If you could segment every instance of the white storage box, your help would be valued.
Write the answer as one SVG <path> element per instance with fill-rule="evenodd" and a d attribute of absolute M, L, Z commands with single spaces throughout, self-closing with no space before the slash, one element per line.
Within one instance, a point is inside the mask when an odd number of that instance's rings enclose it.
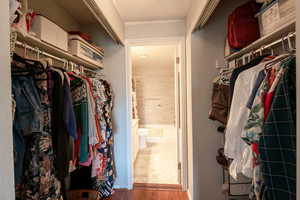
<path fill-rule="evenodd" d="M 50 44 L 63 50 L 68 51 L 68 33 L 60 27 L 53 22 L 48 19 L 47 18 L 40 15 L 37 15 L 33 20 L 31 28 L 31 31 L 35 33 L 38 38 L 45 42 Z"/>
<path fill-rule="evenodd" d="M 257 16 L 259 20 L 260 32 L 261 36 L 264 36 L 271 33 L 282 26 L 290 22 L 296 18 L 296 11 L 295 4 L 296 4 L 295 0 L 277 0 L 270 5 L 259 13 L 258 12 Z"/>
<path fill-rule="evenodd" d="M 96 65 L 102 65 L 102 61 L 104 54 L 103 56 L 104 53 L 97 48 L 87 42 L 80 37 L 81 36 L 70 35 L 68 44 L 69 52 L 73 55 L 77 56 L 90 62 Z"/>

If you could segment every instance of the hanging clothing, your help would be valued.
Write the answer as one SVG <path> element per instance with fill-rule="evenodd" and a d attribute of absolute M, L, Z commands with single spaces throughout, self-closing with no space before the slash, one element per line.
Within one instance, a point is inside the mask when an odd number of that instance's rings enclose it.
<path fill-rule="evenodd" d="M 99 146 L 98 145 L 94 146 L 94 152 L 92 164 L 91 166 L 81 166 L 71 174 L 71 189 L 93 189 L 98 191 L 98 199 L 102 199 L 111 196 L 113 193 L 113 187 L 115 179 L 115 170 L 113 152 L 113 146 L 112 123 L 112 112 L 113 98 L 112 91 L 110 85 L 106 81 L 95 79 L 91 79 L 89 80 L 92 91 L 90 91 L 94 98 L 96 108 L 94 116 L 99 117 L 98 121 L 100 122 L 101 132 L 101 136 L 102 140 Z"/>
<path fill-rule="evenodd" d="M 78 161 L 81 163 L 86 163 L 89 157 L 89 120 L 88 107 L 87 88 L 85 82 L 81 79 L 74 76 L 73 75 L 71 82 L 71 89 L 73 101 L 75 116 L 76 116 L 77 132 L 78 138 L 75 142 L 75 146 L 76 155 L 79 155 Z"/>
<path fill-rule="evenodd" d="M 261 137 L 265 134 L 264 131 L 264 127 L 265 121 L 268 117 L 270 108 L 272 104 L 274 93 L 280 80 L 284 74 L 286 69 L 280 61 L 279 63 L 275 64 L 269 69 L 267 71 L 267 75 L 260 86 L 255 97 L 253 102 L 253 106 L 251 107 L 249 116 L 245 127 L 245 131 L 242 135 L 242 139 L 251 146 L 253 154 L 253 190 L 255 194 L 257 200 L 261 200 L 265 197 L 264 193 L 265 183 L 262 168 L 263 167 L 260 155 L 259 145 Z"/>
<path fill-rule="evenodd" d="M 43 130 L 43 117 L 41 101 L 36 87 L 34 81 L 33 77 L 29 76 L 13 76 L 12 83 L 12 90 L 15 97 L 16 103 L 16 115 L 13 124 L 13 133 L 15 153 L 15 184 L 17 185 L 21 184 L 23 176 L 23 171 L 24 159 L 27 146 L 27 140 L 26 136 L 29 136 L 33 134 L 41 133 Z"/>
<path fill-rule="evenodd" d="M 35 84 L 36 84 L 41 101 L 42 105 L 43 115 L 43 131 L 35 135 L 28 137 L 28 152 L 25 161 L 24 177 L 23 186 L 24 195 L 23 200 L 30 200 L 34 199 L 39 200 L 62 200 L 61 185 L 55 175 L 54 160 L 54 156 L 51 132 L 51 116 L 50 105 L 48 97 L 47 84 L 47 72 L 40 63 L 35 62 L 33 70 L 37 70 L 34 73 Z"/>
<path fill-rule="evenodd" d="M 64 120 L 66 128 L 70 136 L 75 140 L 78 138 L 77 131 L 76 119 L 73 107 L 73 102 L 70 85 L 68 78 L 66 74 L 64 74 L 65 76 L 64 83 L 63 88 L 64 86 Z"/>
<path fill-rule="evenodd" d="M 225 155 L 233 160 L 230 166 L 230 174 L 235 178 L 237 178 L 239 173 L 249 170 L 243 163 L 248 163 L 247 159 L 251 159 L 250 153 L 251 155 L 251 149 L 246 143 L 241 140 L 241 136 L 245 126 L 246 121 L 249 115 L 249 111 L 246 106 L 246 104 L 250 96 L 257 78 L 260 71 L 264 69 L 265 63 L 262 63 L 258 65 L 247 70 L 242 72 L 238 77 L 236 82 L 228 121 L 227 126 L 225 138 Z M 253 174 L 250 172 L 245 172 L 245 174 Z"/>
<path fill-rule="evenodd" d="M 217 82 L 213 84 L 212 103 L 212 108 L 209 114 L 209 119 L 214 120 L 216 120 L 225 125 L 226 125 L 229 111 L 229 97 L 230 89 L 228 85 L 221 84 Z"/>
<path fill-rule="evenodd" d="M 283 67 L 278 71 L 280 72 L 277 72 L 275 77 L 273 79 L 272 77 L 271 83 L 272 83 L 270 88 L 266 95 L 265 102 L 265 119 L 266 119 L 270 111 L 271 106 L 272 102 L 275 92 L 275 90 L 279 82 L 279 81 L 285 72 L 286 69 Z"/>
<path fill-rule="evenodd" d="M 107 160 L 106 156 L 102 153 L 100 153 L 100 151 L 101 147 L 106 146 L 106 136 L 107 126 L 105 114 L 105 104 L 106 100 L 105 95 L 105 89 L 102 85 L 101 81 L 97 79 L 91 79 L 92 84 L 92 88 L 95 99 L 96 107 L 96 113 L 97 121 L 99 125 L 100 135 L 101 140 L 102 140 L 100 145 L 95 152 L 95 156 L 93 161 L 92 172 L 92 177 L 97 177 L 102 180 L 104 176 L 104 171 L 106 167 L 106 160 Z"/>
<path fill-rule="evenodd" d="M 245 126 L 241 136 L 244 141 L 248 144 L 252 144 L 258 142 L 260 137 L 263 133 L 264 118 L 265 114 L 264 116 L 265 111 L 264 110 L 265 106 L 264 105 L 267 92 L 268 91 L 270 87 L 266 78 L 265 78 L 261 84 L 258 90 L 253 102 L 253 106 L 252 106 Z"/>
<path fill-rule="evenodd" d="M 272 102 L 269 114 L 264 126 L 264 133 L 261 137 L 259 144 L 259 149 L 261 156 L 263 177 L 266 185 L 264 193 L 264 200 L 284 199 L 289 200 L 296 200 L 296 70 L 295 57 L 287 63 L 287 70 L 279 82 L 274 96 Z"/>
<path fill-rule="evenodd" d="M 263 70 L 259 72 L 257 79 L 254 85 L 254 87 L 251 93 L 249 100 L 247 102 L 247 108 L 250 109 L 252 108 L 254 100 L 256 96 L 258 91 L 259 91 L 260 86 L 264 80 L 266 76 L 266 74 L 264 70 Z"/>
<path fill-rule="evenodd" d="M 252 159 L 249 153 L 251 154 L 251 148 L 244 142 L 239 138 L 243 135 L 245 125 L 250 111 L 247 107 L 247 101 L 249 101 L 250 96 L 253 91 L 256 82 L 259 74 L 266 66 L 273 63 L 273 57 L 267 57 L 263 62 L 258 65 L 240 73 L 236 81 L 234 93 L 231 106 L 230 114 L 227 126 L 225 142 L 225 155 L 233 159 L 230 168 L 230 174 L 235 178 L 237 178 L 238 174 L 242 173 L 247 176 L 249 174 L 254 174 L 250 171 L 254 169 L 248 167 L 250 166 L 244 163 L 250 163 L 250 159 Z M 275 59 L 281 59 L 286 57 L 286 55 L 281 55 Z"/>
<path fill-rule="evenodd" d="M 43 66 L 40 62 L 24 59 L 16 54 L 12 63 L 12 100 L 15 104 L 15 116 L 13 120 L 13 134 L 15 167 L 16 199 L 21 200 L 62 200 L 67 198 L 67 190 L 72 189 L 90 189 L 98 191 L 98 199 L 111 196 L 116 175 L 114 163 L 113 150 L 112 115 L 113 96 L 111 87 L 106 81 L 94 79 L 72 73 L 66 73 L 62 70 L 48 66 Z"/>
<path fill-rule="evenodd" d="M 99 193 L 99 198 L 103 198 L 108 197 L 113 193 L 113 187 L 116 173 L 115 168 L 113 150 L 113 145 L 112 124 L 112 120 L 111 115 L 112 117 L 113 101 L 113 94 L 111 86 L 106 81 L 102 80 L 93 79 L 93 85 L 95 86 L 94 90 L 97 91 L 98 97 L 102 99 L 100 106 L 101 106 L 100 112 L 102 113 L 100 121 L 101 123 L 101 129 L 103 133 L 105 140 L 102 146 L 98 149 L 99 153 L 103 155 L 102 169 L 99 170 L 103 172 L 98 177 L 94 179 L 94 187 Z"/>
<path fill-rule="evenodd" d="M 96 110 L 97 110 L 96 97 L 93 90 L 93 85 L 92 81 L 88 78 L 84 77 L 81 77 L 85 80 L 88 92 L 88 99 L 89 105 L 88 103 L 89 109 L 89 127 L 91 127 L 89 134 L 89 139 L 90 137 L 89 144 L 95 146 L 96 146 L 100 145 L 103 141 L 101 134 L 100 123 L 98 119 L 99 118 L 97 113 Z"/>
<path fill-rule="evenodd" d="M 259 140 L 263 132 L 263 127 L 265 118 L 264 117 L 264 105 L 266 94 L 269 89 L 269 83 L 265 77 L 258 90 L 254 100 L 252 108 L 251 108 L 249 116 L 245 126 L 245 130 L 242 135 L 242 139 L 249 145 L 251 146 L 253 157 L 252 163 L 253 169 L 253 182 L 252 180 L 254 195 L 256 196 L 256 200 L 260 200 L 262 195 L 263 186 L 264 184 L 261 169 L 261 162 L 259 156 L 258 146 Z"/>
<path fill-rule="evenodd" d="M 52 109 L 51 114 L 52 112 L 52 128 L 53 132 L 52 137 L 53 142 L 54 152 L 56 156 L 55 163 L 57 177 L 59 178 L 61 182 L 64 182 L 64 179 L 68 176 L 69 172 L 69 163 L 72 159 L 73 151 L 73 140 L 68 132 L 66 124 L 64 119 L 65 113 L 65 109 L 64 105 L 65 101 L 65 89 L 63 84 L 63 80 L 61 79 L 61 75 L 55 71 L 51 71 L 51 78 L 53 82 L 53 88 L 48 89 L 53 91 L 51 91 L 52 96 L 51 101 Z"/>
<path fill-rule="evenodd" d="M 17 130 L 21 130 L 18 138 L 14 137 L 14 144 L 16 144 L 21 137 L 24 146 L 18 146 L 15 150 L 15 158 L 19 162 L 20 154 L 23 150 L 18 149 L 21 148 L 25 148 L 24 160 L 23 164 L 23 168 L 21 176 L 18 175 L 17 184 L 20 183 L 16 188 L 16 199 L 45 200 L 59 200 L 62 198 L 61 193 L 61 187 L 59 182 L 55 175 L 53 148 L 52 144 L 50 120 L 51 120 L 50 109 L 47 92 L 47 72 L 39 62 L 26 60 L 14 54 L 12 65 L 12 84 L 13 88 L 12 88 L 16 101 L 16 116 L 14 122 L 14 136 Z M 31 124 L 34 126 L 29 126 Z"/>
<path fill-rule="evenodd" d="M 265 56 L 260 56 L 254 59 L 245 65 L 237 68 L 233 70 L 230 80 L 230 99 L 232 99 L 234 92 L 236 81 L 238 78 L 241 72 L 242 73 L 244 71 L 249 69 L 253 67 L 258 65 L 265 57 L 267 57 L 267 55 Z"/>

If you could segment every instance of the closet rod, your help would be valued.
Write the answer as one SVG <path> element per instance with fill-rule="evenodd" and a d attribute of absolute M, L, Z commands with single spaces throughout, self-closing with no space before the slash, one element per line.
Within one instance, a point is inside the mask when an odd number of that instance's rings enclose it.
<path fill-rule="evenodd" d="M 281 38 L 270 43 L 266 45 L 263 45 L 259 48 L 255 50 L 251 51 L 247 53 L 245 53 L 240 56 L 234 59 L 237 60 L 244 59 L 245 57 L 258 53 L 262 52 L 262 51 L 267 49 L 271 49 L 271 47 L 272 47 L 280 43 L 281 43 L 286 40 L 290 40 L 292 37 L 296 37 L 296 32 L 292 32 L 288 34 L 288 35 Z"/>
<path fill-rule="evenodd" d="M 256 53 L 257 53 L 263 50 L 268 49 L 271 47 L 272 47 L 278 44 L 284 42 L 282 41 L 288 40 L 293 37 L 296 37 L 296 32 L 292 32 L 294 33 L 291 33 L 286 36 L 271 43 L 267 45 L 265 45 L 253 52 Z"/>
<path fill-rule="evenodd" d="M 100 70 L 92 70 L 88 68 L 84 68 L 84 71 L 86 71 L 94 73 L 100 72 Z"/>
<path fill-rule="evenodd" d="M 35 48 L 27 44 L 17 41 L 16 40 L 16 45 L 23 47 L 24 49 L 28 49 L 35 52 L 41 54 L 39 55 L 43 55 L 56 60 L 64 63 L 69 62 L 65 59 L 63 59 L 52 55 L 48 53 L 42 51 L 37 48 Z"/>
<path fill-rule="evenodd" d="M 84 70 L 92 71 L 90 72 L 94 72 L 98 71 L 96 70 L 93 71 L 93 70 L 81 65 L 79 65 L 73 62 L 69 61 L 66 59 L 55 56 L 43 51 L 42 51 L 38 48 L 36 48 L 30 45 L 23 43 L 19 41 L 16 41 L 15 45 L 17 45 L 25 49 L 28 49 L 37 53 L 53 59 L 57 61 L 62 62 L 64 64 L 68 65 L 69 63 L 73 63 L 77 65 L 77 66 L 81 66 L 85 69 Z"/>

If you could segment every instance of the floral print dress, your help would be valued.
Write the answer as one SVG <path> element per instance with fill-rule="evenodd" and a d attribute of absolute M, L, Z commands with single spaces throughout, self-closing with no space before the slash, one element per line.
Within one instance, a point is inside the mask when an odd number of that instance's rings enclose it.
<path fill-rule="evenodd" d="M 263 184 L 263 179 L 262 175 L 258 149 L 259 140 L 263 132 L 264 116 L 264 107 L 265 97 L 267 92 L 269 88 L 268 82 L 266 77 L 265 79 L 261 84 L 259 88 L 253 103 L 245 128 L 245 132 L 243 132 L 242 138 L 247 144 L 251 145 L 251 147 L 253 155 L 253 184 L 254 196 L 255 194 L 257 200 L 260 200 Z"/>
<path fill-rule="evenodd" d="M 267 118 L 272 101 L 273 94 L 276 87 L 280 79 L 284 75 L 285 69 L 280 67 L 280 65 L 277 65 L 269 71 L 269 75 L 265 77 L 259 88 L 255 98 L 245 127 L 245 131 L 242 135 L 242 139 L 248 144 L 251 145 L 253 156 L 253 187 L 254 193 L 256 197 L 256 200 L 260 200 L 262 199 L 264 183 L 259 148 L 259 144 L 261 136 L 263 135 L 264 123 Z"/>
<path fill-rule="evenodd" d="M 97 150 L 96 163 L 94 160 L 93 171 L 97 170 L 97 177 L 93 178 L 94 183 L 94 187 L 99 193 L 99 199 L 111 196 L 113 192 L 113 186 L 115 179 L 115 168 L 113 150 L 112 118 L 113 98 L 112 90 L 110 85 L 106 81 L 102 80 L 92 79 L 94 92 L 95 96 L 96 96 L 97 112 L 100 119 L 99 120 L 101 129 L 102 137 L 104 140 L 100 147 Z"/>

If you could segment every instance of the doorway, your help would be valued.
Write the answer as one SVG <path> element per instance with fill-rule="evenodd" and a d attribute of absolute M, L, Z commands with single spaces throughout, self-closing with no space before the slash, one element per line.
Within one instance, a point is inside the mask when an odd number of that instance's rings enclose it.
<path fill-rule="evenodd" d="M 147 40 L 131 41 L 126 43 L 127 75 L 128 100 L 129 107 L 128 126 L 128 131 L 131 138 L 130 151 L 132 159 L 129 168 L 130 172 L 129 183 L 129 188 L 142 184 L 151 186 L 156 185 L 171 187 L 177 186 L 185 190 L 187 189 L 187 165 L 186 124 L 186 98 L 185 83 L 185 74 L 184 61 L 180 59 L 184 54 L 184 40 L 179 38 L 166 40 Z"/>
<path fill-rule="evenodd" d="M 132 70 L 132 103 L 133 107 L 132 114 L 132 135 L 134 143 L 134 153 L 133 157 L 134 175 L 134 183 L 159 184 L 179 184 L 178 167 L 179 160 L 177 151 L 178 147 L 177 129 L 176 122 L 175 74 L 176 68 L 176 46 L 172 45 L 160 46 L 139 46 L 131 48 Z"/>

